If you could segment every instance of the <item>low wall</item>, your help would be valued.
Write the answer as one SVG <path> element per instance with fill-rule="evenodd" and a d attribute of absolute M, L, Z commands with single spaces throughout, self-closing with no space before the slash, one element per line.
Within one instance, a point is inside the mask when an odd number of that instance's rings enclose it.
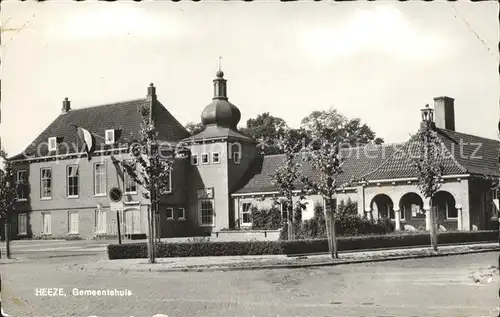
<path fill-rule="evenodd" d="M 281 230 L 235 230 L 233 231 L 222 231 L 212 232 L 210 237 L 210 241 L 249 241 L 253 240 L 260 241 L 275 241 L 279 240 Z"/>

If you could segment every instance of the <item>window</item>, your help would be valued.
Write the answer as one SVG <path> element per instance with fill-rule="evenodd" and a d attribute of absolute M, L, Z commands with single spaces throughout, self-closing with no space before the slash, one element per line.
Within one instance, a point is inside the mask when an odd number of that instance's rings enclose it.
<path fill-rule="evenodd" d="M 106 211 L 101 209 L 97 209 L 96 216 L 97 233 L 107 233 L 107 213 Z"/>
<path fill-rule="evenodd" d="M 19 213 L 18 216 L 18 235 L 26 235 L 27 233 L 27 214 L 25 213 Z"/>
<path fill-rule="evenodd" d="M 106 194 L 106 167 L 104 163 L 95 163 L 94 166 L 94 195 L 105 196 Z"/>
<path fill-rule="evenodd" d="M 499 190 L 500 189 L 496 188 L 492 190 L 492 199 L 499 199 L 499 194 L 498 196 Z"/>
<path fill-rule="evenodd" d="M 410 205 L 406 205 L 404 206 L 405 212 L 409 209 L 411 213 L 411 218 L 425 218 L 425 212 L 421 207 L 419 204 L 412 204 Z"/>
<path fill-rule="evenodd" d="M 44 199 L 50 199 L 51 197 L 51 169 L 49 168 L 42 168 L 41 171 L 41 198 Z"/>
<path fill-rule="evenodd" d="M 304 205 L 304 209 L 302 211 L 302 220 L 308 220 L 314 218 L 315 212 L 315 208 L 314 201 L 312 200 L 303 200 L 302 203 Z"/>
<path fill-rule="evenodd" d="M 48 140 L 48 150 L 51 151 L 56 151 L 57 149 L 57 138 L 55 137 L 50 137 Z"/>
<path fill-rule="evenodd" d="M 203 153 L 202 155 L 201 164 L 208 164 L 209 162 L 209 155 L 207 153 Z"/>
<path fill-rule="evenodd" d="M 170 207 L 166 209 L 166 216 L 167 220 L 173 220 L 174 218 L 173 212 L 173 208 Z"/>
<path fill-rule="evenodd" d="M 51 214 L 49 213 L 43 213 L 42 216 L 42 234 L 46 235 L 50 235 L 51 233 Z"/>
<path fill-rule="evenodd" d="M 200 212 L 200 222 L 202 226 L 213 226 L 214 224 L 214 208 L 213 201 L 211 200 L 200 200 L 199 204 Z"/>
<path fill-rule="evenodd" d="M 238 152 L 233 152 L 233 160 L 235 164 L 239 164 L 240 162 L 240 153 Z"/>
<path fill-rule="evenodd" d="M 134 179 L 130 176 L 126 170 L 124 170 L 124 193 L 127 194 L 136 194 L 137 192 L 137 184 Z"/>
<path fill-rule="evenodd" d="M 171 171 L 168 171 L 168 176 L 167 174 L 166 178 L 165 191 L 164 189 L 163 193 L 171 193 L 172 191 L 172 184 L 171 177 L 172 179 Z"/>
<path fill-rule="evenodd" d="M 446 209 L 446 218 L 449 219 L 457 219 L 458 217 L 458 211 L 456 207 L 455 209 L 455 206 L 448 204 L 450 203 L 445 202 L 444 204 Z"/>
<path fill-rule="evenodd" d="M 27 177 L 27 171 L 25 170 L 18 170 L 17 173 L 17 180 L 16 182 L 18 186 L 17 194 L 17 198 L 20 200 L 27 200 L 27 196 L 26 187 L 28 178 Z"/>
<path fill-rule="evenodd" d="M 70 197 L 78 197 L 79 193 L 79 173 L 77 164 L 72 166 L 68 166 L 67 171 L 67 196 Z"/>
<path fill-rule="evenodd" d="M 69 225 L 68 232 L 71 234 L 78 234 L 78 213 L 76 212 L 70 212 L 69 215 L 69 222 L 68 220 Z"/>
<path fill-rule="evenodd" d="M 239 164 L 241 159 L 241 153 L 242 149 L 241 144 L 237 143 L 232 143 L 234 144 L 230 145 L 230 156 L 233 161 L 235 164 Z"/>
<path fill-rule="evenodd" d="M 109 145 L 110 144 L 114 144 L 115 142 L 115 130 L 111 129 L 112 130 L 106 130 L 105 133 L 105 143 Z"/>
<path fill-rule="evenodd" d="M 185 217 L 185 209 L 183 208 L 176 208 L 176 213 L 178 221 L 179 220 L 183 220 L 187 219 Z"/>
<path fill-rule="evenodd" d="M 250 224 L 252 223 L 251 216 L 251 208 L 252 204 L 248 202 L 243 202 L 242 205 L 242 216 L 241 214 L 242 220 L 242 224 Z"/>
<path fill-rule="evenodd" d="M 191 157 L 191 164 L 194 165 L 198 165 L 199 163 L 199 161 L 198 154 L 192 154 Z"/>
<path fill-rule="evenodd" d="M 217 164 L 220 163 L 220 153 L 216 152 L 214 153 L 212 153 L 212 162 L 213 164 Z"/>

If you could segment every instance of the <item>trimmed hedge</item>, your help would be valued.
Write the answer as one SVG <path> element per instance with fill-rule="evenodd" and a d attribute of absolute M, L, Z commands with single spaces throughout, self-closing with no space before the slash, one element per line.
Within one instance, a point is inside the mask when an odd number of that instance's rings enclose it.
<path fill-rule="evenodd" d="M 204 256 L 228 256 L 251 255 L 298 254 L 328 252 L 328 244 L 326 239 L 312 239 L 308 240 L 280 241 L 246 241 L 224 242 L 207 242 L 161 243 L 157 244 L 157 257 L 181 257 Z M 340 251 L 415 246 L 425 246 L 430 245 L 430 237 L 428 233 L 418 233 L 416 234 L 401 234 L 343 237 L 338 237 L 338 246 Z M 447 232 L 439 233 L 438 244 L 474 242 L 497 242 L 499 238 L 499 231 L 476 231 L 472 232 Z M 108 245 L 108 259 L 147 258 L 147 243 L 129 243 L 120 245 L 114 244 Z"/>

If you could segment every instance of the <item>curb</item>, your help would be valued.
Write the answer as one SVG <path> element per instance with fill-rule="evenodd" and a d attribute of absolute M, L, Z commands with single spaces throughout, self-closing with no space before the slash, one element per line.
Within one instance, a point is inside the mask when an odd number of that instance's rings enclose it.
<path fill-rule="evenodd" d="M 19 258 L 12 258 L 8 259 L 2 258 L 0 260 L 0 264 L 5 264 L 18 263 L 23 261 Z"/>
<path fill-rule="evenodd" d="M 129 269 L 117 268 L 115 269 L 103 268 L 96 269 L 102 271 L 124 272 L 122 271 L 133 272 L 157 272 L 161 273 L 174 272 L 214 272 L 237 271 L 265 270 L 280 269 L 293 269 L 313 267 L 320 267 L 367 263 L 374 262 L 384 262 L 402 260 L 435 257 L 440 257 L 471 254 L 477 253 L 496 252 L 500 251 L 500 247 L 495 247 L 495 248 L 454 252 L 438 254 L 425 254 L 402 256 L 366 259 L 350 260 L 336 262 L 320 263 L 296 264 L 272 265 L 266 265 L 242 267 L 224 267 L 222 266 L 214 268 L 205 268 L 201 267 L 197 268 L 178 268 L 153 270 L 149 269 Z"/>
<path fill-rule="evenodd" d="M 418 249 L 429 248 L 429 245 L 417 245 L 413 246 L 389 247 L 385 248 L 357 249 L 351 250 L 339 251 L 339 254 L 348 253 L 359 253 L 366 252 L 395 250 Z M 499 241 L 486 241 L 482 243 L 473 242 L 455 243 L 439 244 L 439 247 L 456 247 L 476 245 L 489 245 L 487 244 L 495 245 L 499 245 Z M 313 253 L 291 254 L 287 254 L 286 257 L 298 257 L 318 255 L 328 255 L 330 252 L 319 252 L 317 253 Z"/>

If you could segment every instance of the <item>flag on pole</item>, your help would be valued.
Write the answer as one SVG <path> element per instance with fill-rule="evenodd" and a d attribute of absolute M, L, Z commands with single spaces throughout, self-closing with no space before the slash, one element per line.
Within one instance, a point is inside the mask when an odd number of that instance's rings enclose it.
<path fill-rule="evenodd" d="M 87 130 L 81 127 L 75 126 L 77 125 L 71 124 L 77 129 L 77 133 L 79 138 L 85 145 L 85 151 L 87 154 L 88 160 L 90 161 L 92 157 L 92 155 L 95 150 L 96 141 L 94 135 Z"/>

